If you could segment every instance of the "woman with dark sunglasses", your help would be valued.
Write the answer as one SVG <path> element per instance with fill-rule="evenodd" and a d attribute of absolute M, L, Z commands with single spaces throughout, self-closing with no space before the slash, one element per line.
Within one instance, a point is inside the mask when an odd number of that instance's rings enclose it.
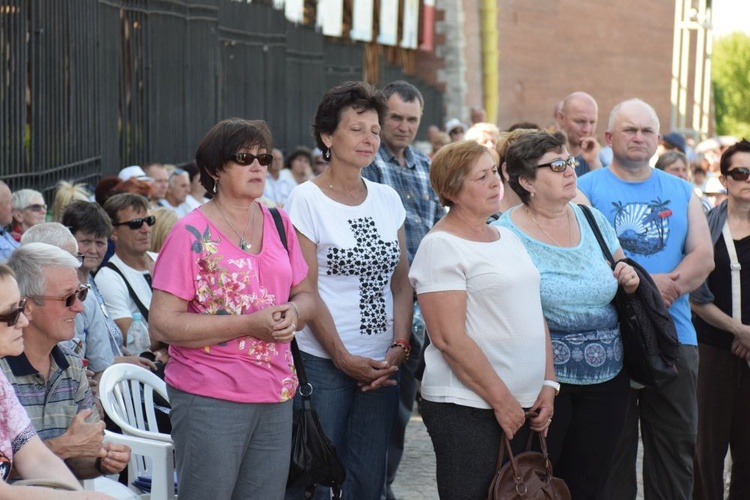
<path fill-rule="evenodd" d="M 283 246 L 271 212 L 257 201 L 263 195 L 267 166 L 271 163 L 272 138 L 265 122 L 230 118 L 215 125 L 207 134 L 195 154 L 203 186 L 214 194 L 213 199 L 177 221 L 164 243 L 154 270 L 150 328 L 152 338 L 169 344 L 170 360 L 165 370 L 169 400 L 181 499 L 230 498 L 283 499 L 289 467 L 292 429 L 292 399 L 298 385 L 289 345 L 296 332 L 312 315 L 314 307 L 305 262 L 288 216 L 280 212 L 289 251 Z"/>
<path fill-rule="evenodd" d="M 533 132 L 520 137 L 507 149 L 506 162 L 510 186 L 521 199 L 522 204 L 510 209 L 494 224 L 508 228 L 519 236 L 541 275 L 541 297 L 543 310 L 550 332 L 557 380 L 561 385 L 555 404 L 555 415 L 548 432 L 549 452 L 555 474 L 566 481 L 574 499 L 601 499 L 615 448 L 624 425 L 629 392 L 629 378 L 623 370 L 622 346 L 617 313 L 611 302 L 620 284 L 629 293 L 635 293 L 640 279 L 631 267 L 620 261 L 613 272 L 606 261 L 596 238 L 580 207 L 571 201 L 577 195 L 576 161 L 565 149 L 565 136 L 561 133 Z M 614 230 L 601 212 L 592 208 L 593 215 L 615 260 L 624 259 L 624 254 Z"/>
<path fill-rule="evenodd" d="M 26 412 L 19 402 L 12 386 L 0 370 L 0 498 L 40 498 L 56 499 L 79 498 L 109 498 L 104 495 L 88 492 L 76 493 L 37 487 L 11 485 L 6 482 L 13 467 L 26 480 L 52 481 L 63 484 L 71 490 L 82 490 L 80 485 L 63 461 L 53 454 L 49 448 L 41 441 L 33 427 Z M 18 356 L 24 351 L 23 330 L 29 323 L 24 313 L 26 299 L 20 297 L 19 291 L 13 271 L 6 265 L 0 263 L 0 356 Z"/>
<path fill-rule="evenodd" d="M 12 193 L 13 208 L 12 213 L 13 221 L 10 227 L 10 233 L 18 243 L 23 233 L 31 227 L 37 224 L 44 222 L 47 214 L 47 206 L 43 197 L 42 193 L 31 189 L 22 189 Z"/>
<path fill-rule="evenodd" d="M 750 477 L 746 474 L 750 466 L 750 427 L 746 421 L 750 410 L 750 280 L 747 273 L 750 268 L 750 142 L 744 139 L 724 151 L 720 161 L 720 180 L 727 190 L 727 199 L 707 213 L 714 251 L 714 268 L 703 285 L 690 295 L 691 309 L 695 313 L 693 321 L 697 332 L 699 352 L 699 364 L 697 388 L 698 402 L 698 433 L 695 466 L 695 498 L 710 500 L 724 498 L 724 460 L 729 447 L 733 458 L 729 499 L 750 499 Z"/>
<path fill-rule="evenodd" d="M 404 235 L 405 210 L 397 193 L 388 186 L 372 182 L 362 176 L 362 169 L 372 162 L 380 145 L 380 132 L 386 109 L 386 101 L 382 92 L 363 82 L 348 82 L 327 91 L 319 104 L 313 123 L 313 131 L 317 145 L 330 163 L 325 172 L 293 189 L 286 205 L 297 231 L 318 304 L 317 316 L 300 333 L 298 341 L 307 377 L 313 386 L 312 404 L 318 412 L 323 429 L 338 451 L 347 473 L 343 488 L 343 499 L 379 500 L 385 483 L 386 450 L 398 407 L 397 371 L 410 354 L 409 336 L 411 332 L 413 292 L 409 284 Z M 330 488 L 319 486 L 314 499 L 330 498 Z"/>

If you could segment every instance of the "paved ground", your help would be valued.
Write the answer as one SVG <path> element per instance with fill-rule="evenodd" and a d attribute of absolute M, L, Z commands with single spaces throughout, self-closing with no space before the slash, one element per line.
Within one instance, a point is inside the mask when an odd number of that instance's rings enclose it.
<path fill-rule="evenodd" d="M 407 427 L 405 449 L 399 473 L 393 486 L 393 490 L 398 500 L 438 500 L 435 478 L 435 459 L 431 441 L 421 418 L 416 410 Z M 728 458 L 725 473 L 727 488 L 725 495 L 728 495 L 729 473 L 731 462 Z M 639 489 L 638 500 L 643 500 L 642 478 L 639 471 L 638 477 Z M 640 472 L 642 465 L 642 446 L 639 446 L 638 468 Z"/>
<path fill-rule="evenodd" d="M 393 486 L 393 491 L 398 500 L 423 500 L 427 499 L 434 500 L 438 499 L 437 489 L 435 479 L 435 459 L 432 444 L 421 417 L 415 412 L 407 426 L 405 448 L 400 470 Z M 644 496 L 639 492 L 638 500 L 642 500 Z M 639 478 L 639 490 L 642 490 L 642 486 Z M 639 455 L 639 470 L 641 460 Z"/>

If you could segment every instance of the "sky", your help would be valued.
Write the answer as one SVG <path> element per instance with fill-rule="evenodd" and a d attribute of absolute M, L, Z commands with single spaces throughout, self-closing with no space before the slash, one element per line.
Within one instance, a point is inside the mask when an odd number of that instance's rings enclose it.
<path fill-rule="evenodd" d="M 750 24 L 748 20 L 750 17 L 750 1 L 746 0 L 713 0 L 713 19 L 714 37 L 719 37 L 737 31 L 743 31 L 750 34 Z"/>

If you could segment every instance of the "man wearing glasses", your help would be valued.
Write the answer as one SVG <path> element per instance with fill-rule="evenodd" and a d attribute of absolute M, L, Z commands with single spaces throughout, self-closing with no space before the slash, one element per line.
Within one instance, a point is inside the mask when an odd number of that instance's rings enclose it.
<path fill-rule="evenodd" d="M 19 245 L 6 228 L 13 220 L 12 211 L 13 213 L 12 193 L 6 183 L 0 180 L 0 262 L 6 261 L 13 250 L 19 246 Z"/>
<path fill-rule="evenodd" d="M 30 322 L 23 330 L 24 352 L 18 356 L 8 356 L 1 359 L 0 364 L 40 437 L 55 454 L 64 460 L 77 478 L 83 479 L 121 472 L 129 463 L 130 451 L 128 446 L 102 442 L 104 425 L 94 407 L 92 395 L 81 360 L 69 350 L 57 344 L 73 338 L 75 331 L 75 316 L 83 311 L 83 303 L 88 293 L 88 287 L 80 284 L 76 271 L 80 263 L 77 258 L 57 247 L 43 243 L 30 243 L 15 250 L 7 263 L 15 271 L 21 296 L 26 298 L 25 314 Z"/>
<path fill-rule="evenodd" d="M 650 166 L 649 161 L 655 152 L 659 141 L 659 120 L 653 108 L 638 98 L 619 103 L 612 111 L 605 136 L 613 151 L 613 163 L 607 168 L 599 169 L 580 178 L 578 187 L 607 218 L 615 229 L 625 254 L 640 263 L 650 274 L 657 286 L 675 324 L 681 345 L 680 358 L 677 364 L 678 378 L 662 388 L 633 386 L 625 426 L 616 451 L 605 498 L 617 500 L 635 498 L 637 489 L 635 468 L 638 443 L 638 426 L 639 420 L 644 450 L 644 485 L 646 498 L 692 498 L 693 480 L 693 462 L 697 433 L 697 385 L 698 353 L 696 331 L 692 324 L 688 294 L 702 284 L 714 266 L 712 245 L 707 222 L 699 201 L 688 182 Z"/>
<path fill-rule="evenodd" d="M 139 355 L 151 346 L 137 343 L 137 339 L 127 338 L 127 332 L 133 320 L 133 313 L 140 313 L 147 330 L 148 314 L 152 295 L 151 276 L 156 254 L 148 251 L 151 241 L 151 228 L 155 222 L 155 217 L 149 215 L 149 201 L 138 194 L 125 193 L 112 196 L 103 206 L 112 221 L 113 230 L 111 238 L 115 246 L 115 253 L 104 267 L 100 269 L 95 278 L 96 284 L 104 298 L 105 304 L 112 318 L 123 333 L 125 346 L 129 355 Z"/>

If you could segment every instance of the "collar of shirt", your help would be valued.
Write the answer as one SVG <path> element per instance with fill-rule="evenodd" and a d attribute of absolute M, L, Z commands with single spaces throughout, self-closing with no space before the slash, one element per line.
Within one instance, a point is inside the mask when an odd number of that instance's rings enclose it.
<path fill-rule="evenodd" d="M 37 374 L 38 372 L 30 363 L 24 353 L 17 356 L 6 356 L 5 358 L 13 374 L 17 377 Z M 51 354 L 53 359 L 59 368 L 63 371 L 69 367 L 69 364 L 61 348 L 57 345 L 53 347 Z"/>

